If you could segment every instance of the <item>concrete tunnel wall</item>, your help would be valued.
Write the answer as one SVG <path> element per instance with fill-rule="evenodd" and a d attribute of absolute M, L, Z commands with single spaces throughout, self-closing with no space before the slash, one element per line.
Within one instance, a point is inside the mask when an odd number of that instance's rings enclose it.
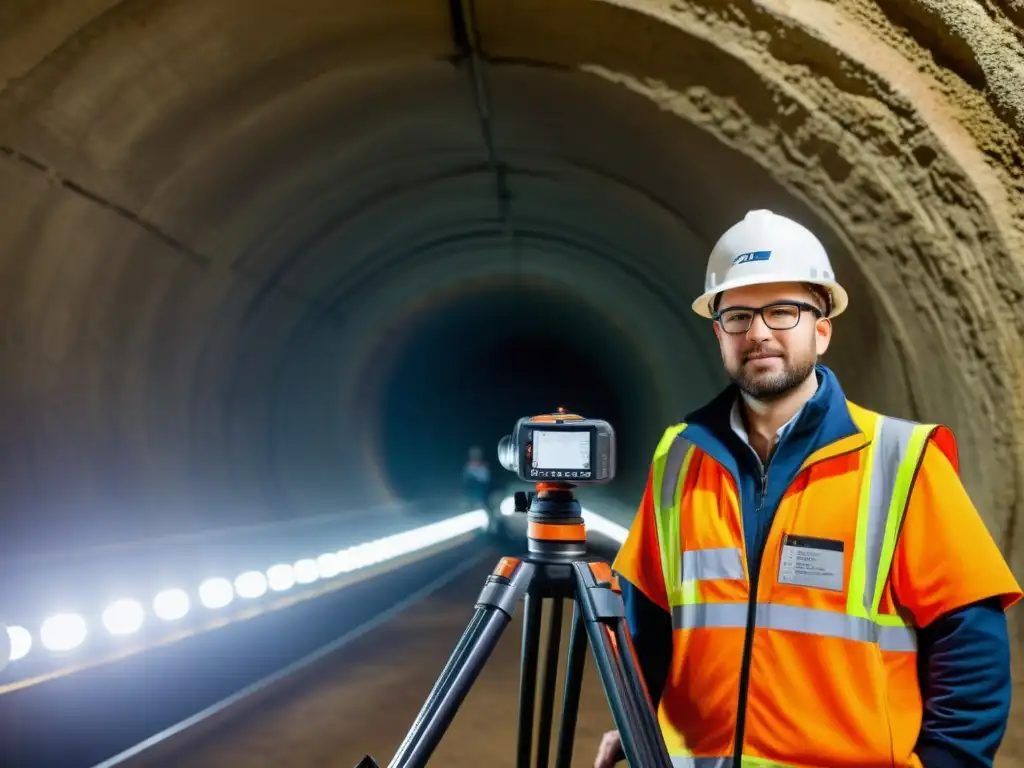
<path fill-rule="evenodd" d="M 948 423 L 960 438 L 965 483 L 1018 574 L 1024 573 L 1021 483 L 1022 238 L 1024 234 L 1020 12 L 1013 3 L 886 2 L 721 2 L 494 0 L 469 5 L 428 0 L 286 5 L 255 0 L 10 0 L 0 25 L 0 289 L 3 424 L 0 481 L 8 548 L 64 546 L 377 505 L 446 489 L 469 443 L 507 432 L 516 417 L 562 404 L 615 420 L 624 454 L 614 494 L 634 502 L 658 434 L 723 383 L 711 332 L 688 312 L 713 240 L 749 208 L 766 207 L 798 217 L 821 235 L 853 300 L 826 358 L 854 400 L 896 415 Z"/>

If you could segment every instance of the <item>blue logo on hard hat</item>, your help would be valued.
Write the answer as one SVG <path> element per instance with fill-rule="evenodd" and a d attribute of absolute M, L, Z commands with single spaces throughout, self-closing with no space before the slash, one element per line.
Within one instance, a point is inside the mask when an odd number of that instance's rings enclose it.
<path fill-rule="evenodd" d="M 752 262 L 765 261 L 769 260 L 771 253 L 770 249 L 739 254 L 734 258 L 733 263 L 735 265 Z"/>

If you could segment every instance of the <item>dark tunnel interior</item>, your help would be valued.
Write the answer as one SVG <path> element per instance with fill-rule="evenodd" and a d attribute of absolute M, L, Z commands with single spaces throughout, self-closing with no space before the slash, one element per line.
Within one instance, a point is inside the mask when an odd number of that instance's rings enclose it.
<path fill-rule="evenodd" d="M 559 405 L 582 415 L 608 420 L 616 429 L 617 446 L 623 457 L 618 463 L 616 481 L 636 490 L 637 477 L 646 474 L 644 428 L 649 423 L 650 373 L 614 323 L 614 308 L 588 307 L 583 297 L 521 281 L 502 287 L 483 288 L 448 300 L 448 306 L 425 317 L 414 317 L 407 332 L 394 341 L 394 359 L 381 375 L 384 382 L 375 406 L 381 416 L 377 443 L 384 474 L 399 499 L 427 498 L 457 479 L 469 445 L 481 446 L 500 482 L 515 478 L 496 461 L 496 445 L 520 417 L 554 411 Z"/>

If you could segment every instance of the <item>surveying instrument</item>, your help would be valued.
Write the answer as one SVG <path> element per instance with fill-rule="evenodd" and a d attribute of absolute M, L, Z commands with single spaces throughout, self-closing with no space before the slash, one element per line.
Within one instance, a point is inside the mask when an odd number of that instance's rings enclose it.
<path fill-rule="evenodd" d="M 554 768 L 570 768 L 588 639 L 627 761 L 633 768 L 671 768 L 671 763 L 645 683 L 642 678 L 624 616 L 624 604 L 615 575 L 607 562 L 587 555 L 585 520 L 572 489 L 578 485 L 610 482 L 615 470 L 615 434 L 608 422 L 583 418 L 560 407 L 556 413 L 519 419 L 513 434 L 503 437 L 498 446 L 500 464 L 526 482 L 535 482 L 535 493 L 516 492 L 515 512 L 528 512 L 527 553 L 521 557 L 503 556 L 484 584 L 475 605 L 474 614 L 401 746 L 387 768 L 418 768 L 426 765 L 511 619 L 520 597 L 525 603 L 520 683 L 516 767 L 529 768 L 531 763 L 536 685 L 543 600 L 552 599 L 540 708 L 536 766 L 547 768 L 554 704 L 563 600 L 573 601 L 573 620 L 567 660 Z M 380 768 L 369 755 L 356 768 Z"/>

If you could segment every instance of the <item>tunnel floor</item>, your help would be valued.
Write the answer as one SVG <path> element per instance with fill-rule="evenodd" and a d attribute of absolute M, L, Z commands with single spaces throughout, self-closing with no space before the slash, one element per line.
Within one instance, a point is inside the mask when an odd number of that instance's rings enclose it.
<path fill-rule="evenodd" d="M 353 768 L 368 753 L 383 767 L 390 762 L 471 617 L 474 600 L 500 553 L 495 553 L 415 606 L 369 632 L 302 675 L 287 692 L 194 741 L 171 760 L 151 765 L 187 765 L 191 768 L 219 768 L 223 766 L 323 766 Z M 522 604 L 429 763 L 457 768 L 514 765 L 523 610 Z M 591 768 L 601 734 L 613 724 L 593 661 L 588 650 L 572 767 Z M 995 765 L 999 768 L 1024 768 L 1024 716 L 1015 714 Z M 565 605 L 551 754 L 553 758 L 565 656 L 571 624 L 571 605 Z M 1021 713 L 1024 702 L 1024 661 L 1016 660 L 1015 713 Z M 542 630 L 540 660 L 542 664 L 545 634 Z M 545 631 L 549 612 L 544 611 Z"/>
<path fill-rule="evenodd" d="M 323 663 L 284 696 L 204 737 L 174 759 L 173 764 L 201 768 L 229 766 L 332 766 L 352 768 L 368 753 L 383 767 L 390 762 L 471 617 L 475 598 L 500 554 L 496 553 L 425 600 L 365 635 Z M 514 765 L 523 610 L 522 604 L 429 763 L 459 768 Z M 613 724 L 592 658 L 587 655 L 572 767 L 591 768 L 601 735 Z M 557 687 L 551 754 L 553 759 L 563 671 L 572 620 L 571 605 L 563 606 L 560 676 Z M 549 610 L 545 608 L 541 642 L 541 665 Z"/>

